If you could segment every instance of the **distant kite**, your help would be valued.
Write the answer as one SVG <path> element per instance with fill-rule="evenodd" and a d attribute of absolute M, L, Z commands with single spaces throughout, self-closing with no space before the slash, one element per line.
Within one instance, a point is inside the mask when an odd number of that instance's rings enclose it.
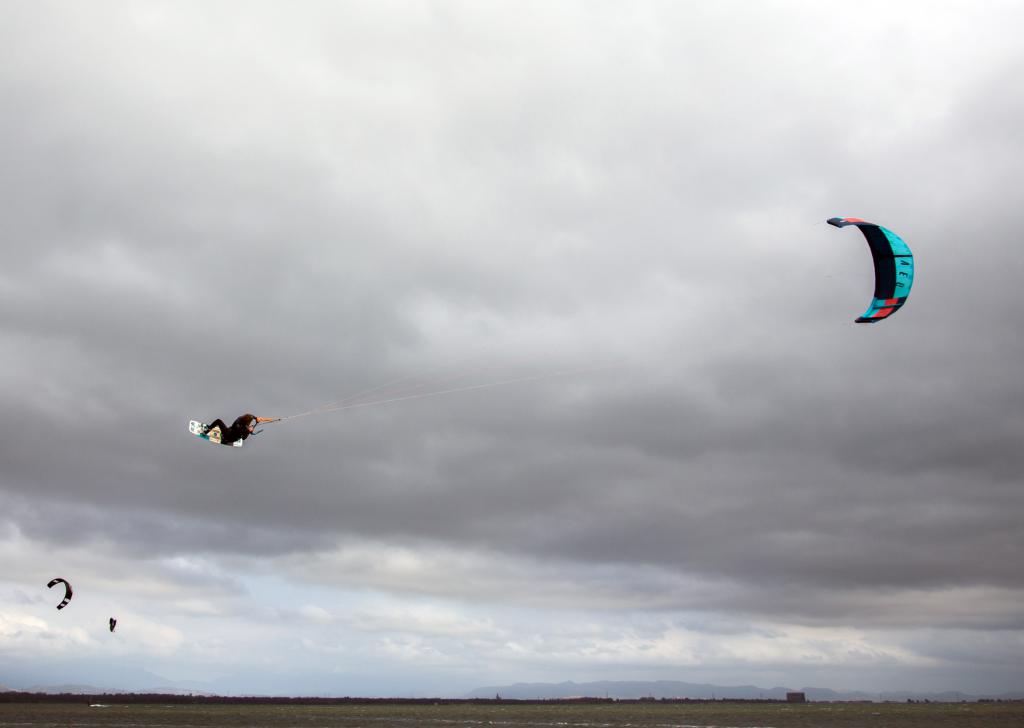
<path fill-rule="evenodd" d="M 110 632 L 114 632 L 117 622 L 116 618 L 110 617 L 109 620 L 109 628 Z"/>
<path fill-rule="evenodd" d="M 870 248 L 874 264 L 875 274 L 874 296 L 867 311 L 855 320 L 859 323 L 872 323 L 887 318 L 898 310 L 906 303 L 914 278 L 914 261 L 912 253 L 907 244 L 897 235 L 884 227 L 856 218 L 831 218 L 826 221 L 832 225 L 840 228 L 849 225 L 858 226 L 865 237 Z"/>
<path fill-rule="evenodd" d="M 51 588 L 60 583 L 64 584 L 65 588 L 65 594 L 63 600 L 55 607 L 59 610 L 64 608 L 70 601 L 73 595 L 72 585 L 62 578 L 55 578 L 48 583 L 48 588 Z"/>

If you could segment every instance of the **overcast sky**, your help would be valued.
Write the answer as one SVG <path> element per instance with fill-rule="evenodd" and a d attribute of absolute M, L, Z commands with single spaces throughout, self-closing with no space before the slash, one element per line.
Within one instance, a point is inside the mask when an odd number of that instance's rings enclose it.
<path fill-rule="evenodd" d="M 57 681 L 140 688 L 181 680 L 225 692 L 456 696 L 481 685 L 528 681 L 656 679 L 834 688 L 1003 691 L 1024 682 L 1024 361 L 1020 168 L 1024 147 L 1024 4 L 1017 2 L 248 2 L 5 2 L 0 7 L 0 684 L 18 688 Z M 849 214 L 896 230 L 914 250 L 918 277 L 908 306 L 879 325 L 855 325 L 873 293 L 872 261 L 860 232 L 823 223 Z M 240 449 L 210 446 L 187 433 L 188 420 L 298 414 L 376 388 L 356 404 L 456 389 L 464 391 L 306 416 L 271 425 Z M 74 583 L 75 599 L 62 612 L 45 582 L 58 575 Z"/>

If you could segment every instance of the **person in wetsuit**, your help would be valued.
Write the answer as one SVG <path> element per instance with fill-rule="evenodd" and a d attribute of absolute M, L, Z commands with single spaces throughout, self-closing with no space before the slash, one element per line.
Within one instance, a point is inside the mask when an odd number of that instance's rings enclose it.
<path fill-rule="evenodd" d="M 207 426 L 206 434 L 219 427 L 221 444 L 229 445 L 239 440 L 245 440 L 252 434 L 257 424 L 277 421 L 280 418 L 262 418 L 248 413 L 240 416 L 228 427 L 219 417 Z"/>

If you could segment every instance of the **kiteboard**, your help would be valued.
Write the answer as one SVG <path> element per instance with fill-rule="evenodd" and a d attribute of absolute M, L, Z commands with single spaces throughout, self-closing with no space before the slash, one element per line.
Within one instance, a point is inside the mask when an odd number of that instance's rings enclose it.
<path fill-rule="evenodd" d="M 215 444 L 226 444 L 221 442 L 221 433 L 219 427 L 211 431 L 206 424 L 192 420 L 189 425 L 189 431 L 196 436 Z M 242 447 L 243 442 L 241 439 L 229 444 L 235 447 Z"/>

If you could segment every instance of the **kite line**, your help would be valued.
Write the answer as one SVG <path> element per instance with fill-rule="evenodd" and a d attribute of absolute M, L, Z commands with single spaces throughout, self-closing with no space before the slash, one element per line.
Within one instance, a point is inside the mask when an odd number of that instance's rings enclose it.
<path fill-rule="evenodd" d="M 398 396 L 393 396 L 365 401 L 357 400 L 395 385 L 416 378 L 411 376 L 392 381 L 355 394 L 342 400 L 295 414 L 279 418 L 278 422 L 286 421 L 314 415 L 400 402 L 435 397 L 457 393 L 491 388 L 519 383 L 539 381 L 576 374 L 598 371 L 596 366 L 588 369 L 565 370 L 511 378 L 464 386 L 446 388 Z"/>

